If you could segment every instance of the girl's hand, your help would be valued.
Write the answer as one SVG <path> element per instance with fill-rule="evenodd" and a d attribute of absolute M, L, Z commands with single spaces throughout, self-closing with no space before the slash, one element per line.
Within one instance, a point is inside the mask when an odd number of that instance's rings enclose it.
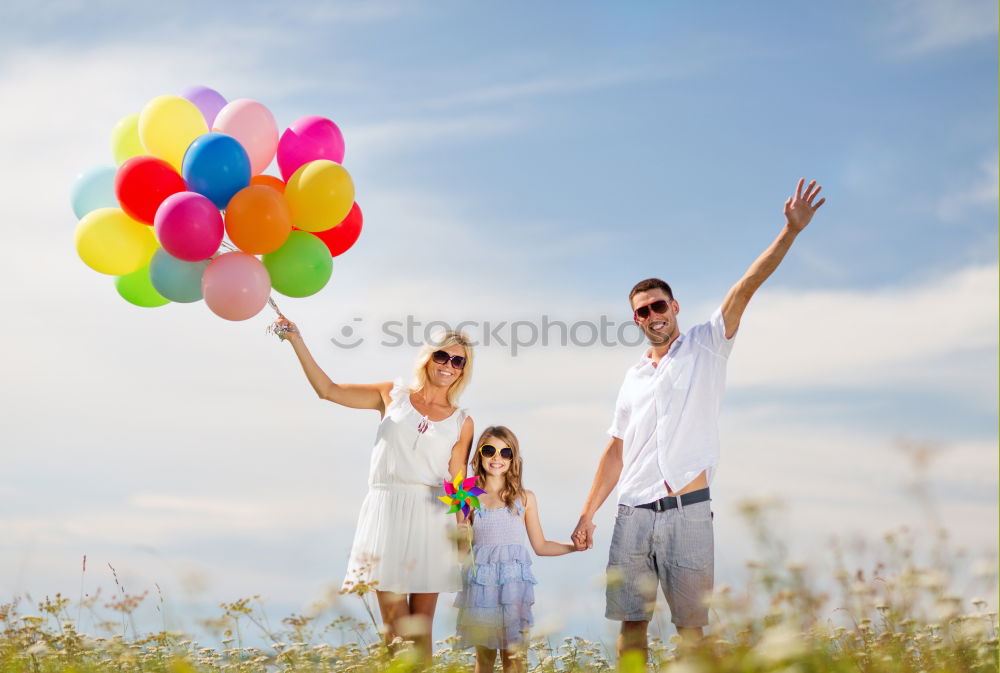
<path fill-rule="evenodd" d="M 278 334 L 279 339 L 292 341 L 301 340 L 301 334 L 295 324 L 287 319 L 284 315 L 280 314 L 278 320 L 272 325 L 272 329 Z"/>

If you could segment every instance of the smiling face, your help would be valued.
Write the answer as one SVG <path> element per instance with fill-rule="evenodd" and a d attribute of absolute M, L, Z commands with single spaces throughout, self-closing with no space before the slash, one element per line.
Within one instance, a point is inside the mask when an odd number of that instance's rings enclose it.
<path fill-rule="evenodd" d="M 633 311 L 648 306 L 648 314 L 645 318 L 637 315 L 634 318 L 636 323 L 643 331 L 650 344 L 654 346 L 668 343 L 678 335 L 679 329 L 676 319 L 679 309 L 678 303 L 659 287 L 638 292 L 631 298 L 631 304 Z M 665 309 L 663 313 L 657 313 L 651 306 L 661 301 L 665 303 Z"/>
<path fill-rule="evenodd" d="M 513 462 L 513 459 L 505 459 L 500 456 L 501 451 L 506 448 L 514 449 L 507 444 L 504 440 L 496 437 L 490 437 L 482 444 L 488 444 L 494 446 L 496 450 L 495 454 L 491 457 L 487 458 L 480 453 L 479 456 L 483 470 L 486 475 L 501 476 L 509 470 Z"/>
<path fill-rule="evenodd" d="M 432 356 L 428 360 L 425 366 L 427 380 L 433 385 L 447 388 L 454 384 L 462 377 L 464 370 L 456 368 L 451 360 L 442 364 L 436 362 Z M 459 356 L 463 358 L 467 358 L 466 348 L 458 344 L 452 344 L 452 345 L 438 349 L 445 352 L 450 356 Z"/>
<path fill-rule="evenodd" d="M 500 425 L 486 427 L 476 443 L 471 462 L 470 473 L 478 476 L 478 485 L 492 495 L 487 496 L 487 501 L 497 497 L 505 506 L 513 508 L 517 497 L 523 497 L 522 474 L 523 465 L 520 453 L 518 438 L 508 427 Z M 479 449 L 487 444 L 496 448 L 496 453 L 488 458 L 483 456 Z M 498 455 L 503 449 L 509 449 L 512 454 L 512 459 L 505 460 Z"/>

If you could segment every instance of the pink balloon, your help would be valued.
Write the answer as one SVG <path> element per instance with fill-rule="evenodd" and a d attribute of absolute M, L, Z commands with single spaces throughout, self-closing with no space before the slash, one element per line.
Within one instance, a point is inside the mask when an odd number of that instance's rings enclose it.
<path fill-rule="evenodd" d="M 250 160 L 252 175 L 259 174 L 266 169 L 274 157 L 278 146 L 278 128 L 272 113 L 262 103 L 246 98 L 228 102 L 217 115 L 214 124 L 214 130 L 225 133 L 235 138 L 246 150 Z"/>
<path fill-rule="evenodd" d="M 297 169 L 304 164 L 319 159 L 326 159 L 339 163 L 343 162 L 345 150 L 343 135 L 335 123 L 328 119 L 317 116 L 307 116 L 296 121 L 285 130 L 280 139 L 277 149 L 277 159 L 279 168 L 283 178 L 286 182 Z"/>
<path fill-rule="evenodd" d="M 218 209 L 210 199 L 198 193 L 187 191 L 181 191 L 173 194 L 166 198 L 156 210 L 154 221 L 155 234 L 161 245 L 170 255 L 185 261 L 194 262 L 208 259 L 217 252 L 224 234 L 224 222 Z"/>
<path fill-rule="evenodd" d="M 254 256 L 240 251 L 233 251 L 218 256 L 209 263 L 202 277 L 202 289 L 205 302 L 214 313 L 227 320 L 240 321 L 248 319 L 259 313 L 267 303 L 271 288 L 269 273 L 261 261 Z"/>

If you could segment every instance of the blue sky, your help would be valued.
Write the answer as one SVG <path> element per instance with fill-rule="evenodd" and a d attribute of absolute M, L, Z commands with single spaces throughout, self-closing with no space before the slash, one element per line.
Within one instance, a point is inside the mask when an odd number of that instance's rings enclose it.
<path fill-rule="evenodd" d="M 412 313 L 423 320 L 628 319 L 625 295 L 636 279 L 666 277 L 682 303 L 682 327 L 704 319 L 782 226 L 781 205 L 799 176 L 818 178 L 829 201 L 751 305 L 731 362 L 716 499 L 720 582 L 737 583 L 749 545 L 730 511 L 739 499 L 774 492 L 790 503 L 787 530 L 804 555 L 833 534 L 876 537 L 887 528 L 916 521 L 904 491 L 910 473 L 897 447 L 900 436 L 941 446 L 932 474 L 944 524 L 973 552 L 995 557 L 997 544 L 997 51 L 996 4 L 975 0 L 886 0 L 805 6 L 799 3 L 510 3 L 496 7 L 450 2 L 172 4 L 169 12 L 142 3 L 8 2 L 0 12 L 4 233 L 16 254 L 2 270 L 17 328 L 4 331 L 4 405 L 11 443 L 0 488 L 0 526 L 12 531 L 0 545 L 0 595 L 53 593 L 77 586 L 80 555 L 113 562 L 136 587 L 167 586 L 180 614 L 190 602 L 180 578 L 199 575 L 213 598 L 266 593 L 278 612 L 297 610 L 342 575 L 377 419 L 316 401 L 287 348 L 262 334 L 268 316 L 227 324 L 198 305 L 140 311 L 119 300 L 110 284 L 75 257 L 68 194 L 75 173 L 110 160 L 107 138 L 114 123 L 155 96 L 199 84 L 268 104 L 282 128 L 306 113 L 325 115 L 340 123 L 366 221 L 359 245 L 337 260 L 330 286 L 308 300 L 277 299 L 334 379 L 374 382 L 406 374 L 415 350 L 381 348 L 371 339 L 355 352 L 333 348 L 327 340 L 356 317 L 370 338 L 381 321 Z M 522 436 L 550 538 L 567 538 L 592 475 L 621 375 L 640 352 L 633 348 L 532 348 L 517 357 L 486 347 L 465 401 L 479 426 L 505 422 Z M 540 562 L 540 612 L 570 582 L 584 587 L 577 628 L 602 635 L 601 594 L 590 580 L 602 570 L 607 538 L 592 553 Z"/>

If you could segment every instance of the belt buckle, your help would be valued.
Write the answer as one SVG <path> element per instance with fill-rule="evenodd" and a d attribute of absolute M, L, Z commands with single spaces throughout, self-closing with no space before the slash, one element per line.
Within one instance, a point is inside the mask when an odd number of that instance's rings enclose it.
<path fill-rule="evenodd" d="M 656 512 L 660 512 L 664 511 L 663 503 L 662 499 L 657 499 L 653 504 L 653 510 Z"/>

